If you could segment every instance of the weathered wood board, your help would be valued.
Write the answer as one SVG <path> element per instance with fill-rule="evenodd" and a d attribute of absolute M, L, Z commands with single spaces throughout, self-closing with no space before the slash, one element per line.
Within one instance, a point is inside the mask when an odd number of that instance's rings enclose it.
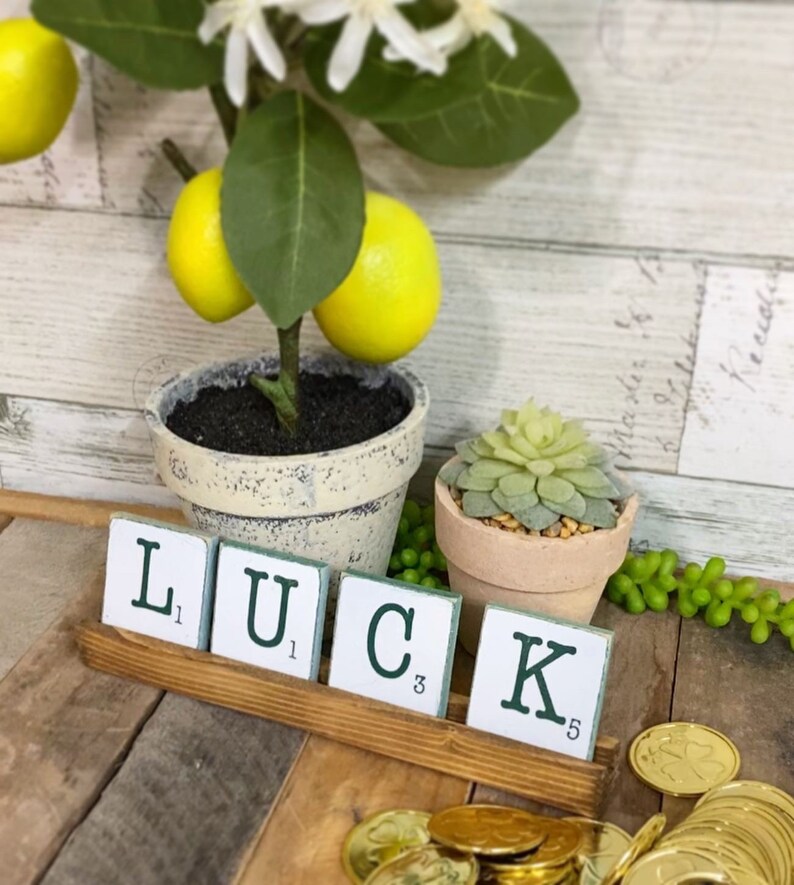
<path fill-rule="evenodd" d="M 791 450 L 794 361 L 794 222 L 787 209 L 794 194 L 794 119 L 788 99 L 794 86 L 794 7 L 791 3 L 642 0 L 541 0 L 530 7 L 513 0 L 513 9 L 555 49 L 582 94 L 582 112 L 553 142 L 519 167 L 478 172 L 440 169 L 400 153 L 367 124 L 351 123 L 370 186 L 406 199 L 422 213 L 439 241 L 447 294 L 438 326 L 409 362 L 427 379 L 434 397 L 427 438 L 431 455 L 447 452 L 453 440 L 494 421 L 498 409 L 530 394 L 587 420 L 623 466 L 638 470 L 647 505 L 638 540 L 681 547 L 685 557 L 720 552 L 730 559 L 734 571 L 752 570 L 771 579 L 792 577 L 775 555 L 794 480 Z M 221 162 L 224 148 L 206 94 L 149 92 L 82 52 L 78 107 L 62 137 L 43 157 L 0 170 L 0 350 L 0 488 L 172 506 L 173 500 L 157 482 L 139 409 L 156 381 L 198 362 L 275 346 L 273 332 L 256 309 L 220 327 L 204 325 L 176 297 L 164 264 L 164 235 L 180 181 L 157 150 L 163 136 L 173 137 L 199 167 Z M 315 326 L 308 324 L 306 346 L 325 347 Z M 27 0 L 12 0 L 8 13 L 23 14 Z M 690 478 L 725 481 L 713 488 Z"/>

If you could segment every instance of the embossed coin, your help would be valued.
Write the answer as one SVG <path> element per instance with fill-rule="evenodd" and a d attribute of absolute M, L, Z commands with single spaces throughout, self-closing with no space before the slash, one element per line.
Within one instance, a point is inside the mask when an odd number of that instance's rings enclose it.
<path fill-rule="evenodd" d="M 652 788 L 669 795 L 683 797 L 700 795 L 734 778 L 739 770 L 740 756 L 737 748 L 727 737 L 709 727 L 693 723 L 673 722 L 655 726 L 639 734 L 632 743 L 628 755 L 629 764 L 637 777 Z"/>
<path fill-rule="evenodd" d="M 488 805 L 467 805 L 447 809 L 433 815 L 428 824 L 428 830 L 432 839 L 441 844 L 466 853 L 489 856 L 501 856 L 522 854 L 537 848 L 547 835 L 543 819 L 520 809 Z"/>
<path fill-rule="evenodd" d="M 476 885 L 479 873 L 479 865 L 474 857 L 461 854 L 441 846 L 427 845 L 399 856 L 376 869 L 365 881 L 365 885 Z"/>
<path fill-rule="evenodd" d="M 362 821 L 350 830 L 343 845 L 342 864 L 350 881 L 359 885 L 378 867 L 400 855 L 431 842 L 426 826 L 432 814 L 410 810 L 390 810 L 375 814 Z"/>
<path fill-rule="evenodd" d="M 561 820 L 541 818 L 546 830 L 546 835 L 539 848 L 526 854 L 495 860 L 483 860 L 483 866 L 499 871 L 508 872 L 518 870 L 541 870 L 551 868 L 558 868 L 566 864 L 574 858 L 583 841 L 582 831 L 576 824 Z"/>
<path fill-rule="evenodd" d="M 780 808 L 794 821 L 794 798 L 784 791 L 772 785 L 758 781 L 738 780 L 714 788 L 700 798 L 696 804 L 697 808 L 717 797 L 738 796 L 757 799 Z"/>
<path fill-rule="evenodd" d="M 615 885 L 620 882 L 632 865 L 655 845 L 666 824 L 666 816 L 660 813 L 653 816 L 639 829 L 624 852 L 602 879 L 601 885 Z"/>
<path fill-rule="evenodd" d="M 580 817 L 570 817 L 563 820 L 576 823 L 583 835 L 583 839 L 575 857 L 576 864 L 581 871 L 580 881 L 582 885 L 598 885 L 605 874 L 609 871 L 631 842 L 629 834 L 619 827 L 613 824 Z"/>
<path fill-rule="evenodd" d="M 725 866 L 715 860 L 707 858 L 700 854 L 674 848 L 664 848 L 651 851 L 630 868 L 623 881 L 623 885 L 664 885 L 687 873 L 712 873 L 725 874 L 727 871 Z"/>
<path fill-rule="evenodd" d="M 560 867 L 541 869 L 524 869 L 496 870 L 483 867 L 479 881 L 485 885 L 527 885 L 568 885 L 578 882 L 573 865 L 566 864 Z"/>

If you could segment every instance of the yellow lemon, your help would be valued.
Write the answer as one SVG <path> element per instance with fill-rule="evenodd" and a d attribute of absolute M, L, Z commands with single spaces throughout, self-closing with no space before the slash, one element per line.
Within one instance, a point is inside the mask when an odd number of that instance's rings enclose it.
<path fill-rule="evenodd" d="M 0 163 L 10 163 L 29 158 L 46 150 L 60 133 L 74 105 L 79 79 L 77 67 L 67 43 L 57 34 L 43 27 L 32 19 L 11 19 L 0 22 Z"/>
<path fill-rule="evenodd" d="M 217 323 L 230 319 L 250 307 L 254 300 L 236 273 L 223 238 L 220 213 L 221 169 L 213 168 L 197 175 L 185 185 L 175 205 L 169 229 L 167 251 L 168 265 L 177 288 L 188 305 L 205 320 Z"/>
<path fill-rule="evenodd" d="M 374 363 L 386 363 L 403 357 L 423 340 L 432 326 L 441 302 L 441 274 L 434 239 L 420 217 L 408 206 L 393 198 L 369 191 L 366 197 L 366 220 L 361 247 L 353 268 L 338 288 L 314 309 L 315 319 L 329 342 L 348 357 Z"/>

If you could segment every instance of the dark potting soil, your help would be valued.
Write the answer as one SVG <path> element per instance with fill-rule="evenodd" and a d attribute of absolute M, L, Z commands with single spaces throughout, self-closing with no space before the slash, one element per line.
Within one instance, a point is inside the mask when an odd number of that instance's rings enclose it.
<path fill-rule="evenodd" d="M 178 436 L 203 447 L 235 454 L 278 456 L 315 453 L 344 447 L 363 442 L 392 428 L 406 417 L 411 407 L 407 398 L 395 385 L 387 383 L 377 388 L 366 387 L 353 377 L 300 373 L 301 416 L 296 436 L 289 437 L 279 426 L 274 407 L 264 395 L 247 384 L 234 388 L 209 387 L 201 390 L 194 401 L 178 403 L 166 420 L 167 427 Z"/>

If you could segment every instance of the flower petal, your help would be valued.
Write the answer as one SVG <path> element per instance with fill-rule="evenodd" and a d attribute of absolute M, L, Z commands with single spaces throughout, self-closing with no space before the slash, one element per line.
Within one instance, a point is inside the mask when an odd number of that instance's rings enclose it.
<path fill-rule="evenodd" d="M 225 56 L 224 77 L 224 84 L 230 99 L 235 106 L 240 107 L 244 104 L 247 92 L 247 79 L 248 57 L 247 36 L 245 31 L 232 28 L 227 36 Z"/>
<path fill-rule="evenodd" d="M 306 2 L 294 4 L 294 9 L 288 9 L 299 15 L 304 22 L 311 25 L 320 25 L 327 24 L 345 17 L 350 11 L 350 0 L 310 0 Z"/>
<path fill-rule="evenodd" d="M 228 25 L 232 20 L 233 16 L 228 7 L 221 3 L 216 3 L 206 6 L 204 17 L 199 27 L 198 32 L 199 39 L 205 44 L 210 43 L 220 31 Z"/>
<path fill-rule="evenodd" d="M 499 15 L 493 14 L 486 26 L 487 31 L 499 45 L 508 56 L 513 57 L 517 55 L 517 46 L 513 36 L 511 27 L 508 21 Z"/>
<path fill-rule="evenodd" d="M 260 62 L 266 71 L 278 81 L 282 81 L 286 74 L 287 66 L 283 55 L 268 28 L 263 16 L 259 14 L 249 25 L 246 32 L 253 48 Z"/>
<path fill-rule="evenodd" d="M 375 16 L 375 25 L 378 30 L 401 56 L 417 65 L 420 69 L 430 71 L 439 76 L 445 73 L 447 65 L 446 58 L 420 35 L 414 28 L 395 8 L 391 8 Z"/>
<path fill-rule="evenodd" d="M 425 40 L 434 48 L 447 55 L 451 55 L 468 45 L 473 36 L 461 13 L 457 13 L 448 20 L 440 25 L 421 32 L 421 37 Z M 405 59 L 404 55 L 393 46 L 387 44 L 382 55 L 389 61 L 401 61 Z"/>
<path fill-rule="evenodd" d="M 360 69 L 368 40 L 372 31 L 372 23 L 366 18 L 355 14 L 350 16 L 346 22 L 330 59 L 328 71 L 328 82 L 335 91 L 339 92 L 344 91 Z"/>

